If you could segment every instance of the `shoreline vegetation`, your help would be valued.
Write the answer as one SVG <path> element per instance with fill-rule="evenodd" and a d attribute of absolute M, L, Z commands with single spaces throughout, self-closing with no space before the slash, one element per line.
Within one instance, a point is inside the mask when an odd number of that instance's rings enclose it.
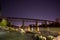
<path fill-rule="evenodd" d="M 56 39 L 59 35 L 60 37 L 60 23 L 59 22 L 55 22 L 50 24 L 45 25 L 47 24 L 38 25 L 36 29 L 36 25 L 32 24 L 34 25 L 25 26 L 24 28 L 21 26 L 22 27 L 13 25 L 7 20 L 5 19 L 0 19 L 0 39 L 3 40 L 53 40 L 55 38 Z M 3 36 L 4 36 L 4 37 L 3 38 Z"/>

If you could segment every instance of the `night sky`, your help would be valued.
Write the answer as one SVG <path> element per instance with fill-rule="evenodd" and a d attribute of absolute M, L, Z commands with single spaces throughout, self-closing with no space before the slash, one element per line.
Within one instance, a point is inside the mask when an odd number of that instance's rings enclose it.
<path fill-rule="evenodd" d="M 1 15 L 1 0 L 0 2 L 0 17 Z"/>
<path fill-rule="evenodd" d="M 2 9 L 2 16 L 13 17 L 17 17 L 22 18 L 20 17 L 25 18 L 31 18 L 40 19 L 51 20 L 55 20 L 56 17 L 60 17 L 60 1 L 58 0 L 1 0 L 1 4 L 2 8 L 1 11 Z"/>

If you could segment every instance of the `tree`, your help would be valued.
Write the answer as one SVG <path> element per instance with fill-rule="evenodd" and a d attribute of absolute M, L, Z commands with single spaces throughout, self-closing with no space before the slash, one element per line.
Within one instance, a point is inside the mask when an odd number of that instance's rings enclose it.
<path fill-rule="evenodd" d="M 2 19 L 1 23 L 0 21 L 0 26 L 7 26 L 8 22 L 6 19 Z"/>

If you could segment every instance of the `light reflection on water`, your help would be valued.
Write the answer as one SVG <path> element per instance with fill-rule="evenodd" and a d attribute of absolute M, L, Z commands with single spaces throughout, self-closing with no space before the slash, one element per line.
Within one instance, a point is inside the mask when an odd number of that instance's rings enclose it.
<path fill-rule="evenodd" d="M 12 32 L 0 31 L 0 40 L 33 40 L 34 39 L 33 36 L 35 34 L 28 34 L 22 33 L 22 34 L 18 32 Z M 56 30 L 54 31 L 58 30 L 56 31 L 60 30 L 60 28 L 50 28 L 50 31 L 53 31 Z M 48 29 L 46 28 L 41 28 L 41 30 L 44 29 Z M 46 32 L 45 31 L 45 33 L 46 33 Z M 56 34 L 55 33 L 55 35 L 56 35 Z"/>

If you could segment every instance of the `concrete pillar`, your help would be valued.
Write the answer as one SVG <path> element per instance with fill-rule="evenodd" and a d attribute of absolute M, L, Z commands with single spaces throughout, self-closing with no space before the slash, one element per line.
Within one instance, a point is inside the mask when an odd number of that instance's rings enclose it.
<path fill-rule="evenodd" d="M 45 22 L 45 27 L 47 27 L 47 21 L 43 21 Z"/>
<path fill-rule="evenodd" d="M 36 31 L 39 31 L 38 22 L 36 19 L 35 23 L 36 21 Z"/>
<path fill-rule="evenodd" d="M 22 20 L 22 26 L 24 29 L 24 22 L 26 21 Z"/>
<path fill-rule="evenodd" d="M 38 21 L 36 19 L 36 27 L 38 27 Z"/>

